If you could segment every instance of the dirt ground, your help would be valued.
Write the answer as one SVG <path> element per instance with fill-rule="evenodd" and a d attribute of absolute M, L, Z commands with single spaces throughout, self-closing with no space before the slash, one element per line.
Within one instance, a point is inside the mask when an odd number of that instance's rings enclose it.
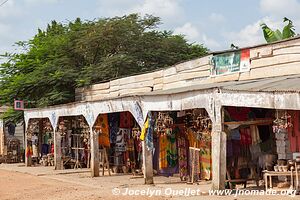
<path fill-rule="evenodd" d="M 144 190 L 148 188 L 155 190 L 159 189 L 164 190 L 169 187 L 177 190 L 188 187 L 195 189 L 199 188 L 204 189 L 205 185 L 189 186 L 170 181 L 168 182 L 164 182 L 157 179 L 158 184 L 151 186 L 147 186 L 143 185 L 143 179 L 130 180 L 124 176 L 101 177 L 95 178 L 88 177 L 88 174 L 84 173 L 69 174 L 33 173 L 39 170 L 46 170 L 43 168 L 17 168 L 23 170 L 23 172 L 11 171 L 13 169 L 17 169 L 9 166 L 5 169 L 0 169 L 0 200 L 80 200 L 97 200 L 101 199 L 106 200 L 112 200 L 116 199 L 121 200 L 144 200 L 148 199 L 155 200 L 175 200 L 179 199 L 198 200 L 262 200 L 279 200 L 300 199 L 300 196 L 293 197 L 289 196 L 240 196 L 236 197 L 232 196 L 213 196 L 205 195 L 184 197 L 186 196 L 171 196 L 171 197 L 156 195 L 150 197 L 138 195 L 114 195 L 113 190 L 117 188 L 118 192 L 124 192 L 126 188 L 133 189 Z M 33 171 L 31 173 L 24 172 L 29 169 Z"/>
<path fill-rule="evenodd" d="M 87 199 L 92 200 L 100 200 L 98 199 L 111 200 L 116 199 L 120 200 L 120 197 L 112 195 L 110 190 L 108 193 L 95 188 L 87 187 L 75 184 L 63 182 L 42 177 L 16 172 L 11 172 L 3 170 L 0 170 L 0 199 L 3 200 L 61 200 L 83 200 Z M 150 198 L 144 197 L 122 196 L 121 200 L 122 199 L 148 199 Z M 165 199 L 167 198 L 156 197 L 151 199 Z M 107 194 L 110 193 L 110 195 Z"/>

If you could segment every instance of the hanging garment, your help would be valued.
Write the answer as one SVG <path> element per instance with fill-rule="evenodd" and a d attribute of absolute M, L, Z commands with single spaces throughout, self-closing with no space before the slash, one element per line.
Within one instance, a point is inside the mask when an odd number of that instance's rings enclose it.
<path fill-rule="evenodd" d="M 121 112 L 120 115 L 120 126 L 118 127 L 123 128 L 132 128 L 134 125 L 134 120 L 132 114 L 130 112 L 126 111 L 127 112 Z"/>
<path fill-rule="evenodd" d="M 202 152 L 200 157 L 201 169 L 201 179 L 210 180 L 211 178 L 211 169 L 212 165 L 211 167 L 212 162 L 211 155 L 211 149 L 209 148 L 203 148 L 201 152 Z"/>
<path fill-rule="evenodd" d="M 200 149 L 191 147 L 189 149 L 189 171 L 190 177 L 193 177 L 194 175 L 194 181 L 198 181 L 200 178 Z"/>
<path fill-rule="evenodd" d="M 168 147 L 167 150 L 167 156 L 168 166 L 172 168 L 176 166 L 178 162 L 178 158 L 176 142 L 176 138 L 174 133 L 173 133 L 167 137 L 169 141 Z"/>
<path fill-rule="evenodd" d="M 167 135 L 165 134 L 161 134 L 159 137 L 159 169 L 163 169 L 168 167 L 167 156 L 167 150 L 169 142 L 167 138 Z"/>
<path fill-rule="evenodd" d="M 259 134 L 259 130 L 257 126 L 255 125 L 250 125 L 250 131 L 252 140 L 252 144 L 254 145 L 260 143 L 261 143 L 260 137 Z"/>
<path fill-rule="evenodd" d="M 118 113 L 110 113 L 112 114 L 108 114 L 109 127 L 110 135 L 110 143 L 113 143 L 113 145 L 116 141 L 117 133 L 119 132 L 119 128 L 120 114 Z"/>
<path fill-rule="evenodd" d="M 289 131 L 289 134 L 290 148 L 291 152 L 300 152 L 300 112 L 298 111 L 294 111 L 296 112 L 291 112 L 293 128 L 292 126 Z"/>
<path fill-rule="evenodd" d="M 179 137 L 177 141 L 178 151 L 179 169 L 180 178 L 183 180 L 186 179 L 188 170 L 188 160 L 187 147 L 188 145 L 186 139 L 183 137 Z"/>
<path fill-rule="evenodd" d="M 250 108 L 238 107 L 228 107 L 227 110 L 230 115 L 231 118 L 236 121 L 246 121 L 248 118 L 248 114 L 249 114 L 251 110 Z"/>
<path fill-rule="evenodd" d="M 110 147 L 109 127 L 108 120 L 108 115 L 106 114 L 100 114 L 98 118 L 97 117 L 96 126 L 96 130 L 100 131 L 99 132 L 99 145 L 101 145 L 105 147 Z"/>
<path fill-rule="evenodd" d="M 149 120 L 148 125 L 146 139 L 146 146 L 149 151 L 150 151 L 154 150 L 153 139 L 154 124 L 154 120 L 151 114 L 149 112 L 148 117 Z"/>
<path fill-rule="evenodd" d="M 116 139 L 115 151 L 121 152 L 125 152 L 126 150 L 126 143 L 128 139 L 128 135 L 130 134 L 130 129 L 126 129 L 120 128 L 118 133 Z"/>
<path fill-rule="evenodd" d="M 230 133 L 232 141 L 233 140 L 241 140 L 241 137 L 239 129 L 232 129 Z"/>
<path fill-rule="evenodd" d="M 241 141 L 241 145 L 248 145 L 252 144 L 252 141 L 250 128 L 242 128 L 240 129 Z"/>
<path fill-rule="evenodd" d="M 144 141 L 146 136 L 146 132 L 149 126 L 149 119 L 147 119 L 142 129 L 140 137 L 141 140 Z"/>
<path fill-rule="evenodd" d="M 26 151 L 26 157 L 28 158 L 32 156 L 33 155 L 33 151 L 32 146 L 27 146 Z"/>
<path fill-rule="evenodd" d="M 32 145 L 32 150 L 33 154 L 32 152 L 32 157 L 38 157 L 38 149 L 37 145 Z"/>

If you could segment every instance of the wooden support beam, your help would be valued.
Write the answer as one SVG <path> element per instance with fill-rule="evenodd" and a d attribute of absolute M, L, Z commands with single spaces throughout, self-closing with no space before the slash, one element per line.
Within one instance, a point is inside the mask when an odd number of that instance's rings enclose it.
<path fill-rule="evenodd" d="M 63 166 L 62 156 L 61 145 L 61 136 L 59 132 L 54 129 L 53 133 L 54 137 L 54 158 L 55 166 L 55 170 L 63 170 L 64 167 Z"/>
<path fill-rule="evenodd" d="M 145 184 L 152 184 L 154 183 L 153 176 L 153 152 L 148 150 L 146 146 L 146 144 L 145 139 L 143 142 L 142 140 L 142 144 L 143 162 L 143 169 Z"/>
<path fill-rule="evenodd" d="M 223 110 L 221 107 L 221 104 L 217 103 L 219 104 L 214 104 L 214 118 L 213 122 L 212 139 L 212 171 L 213 175 L 212 180 L 212 189 L 217 190 L 221 190 L 225 189 L 226 171 L 226 134 L 223 130 L 223 125 L 222 125 L 224 117 Z"/>
<path fill-rule="evenodd" d="M 99 177 L 99 147 L 98 138 L 98 134 L 95 130 L 94 132 L 92 127 L 90 127 L 90 140 L 91 158 L 91 176 L 94 177 Z"/>

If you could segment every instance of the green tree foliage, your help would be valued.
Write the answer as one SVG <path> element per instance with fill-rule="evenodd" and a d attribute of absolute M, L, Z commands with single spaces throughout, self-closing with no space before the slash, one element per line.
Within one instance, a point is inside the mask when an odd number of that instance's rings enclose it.
<path fill-rule="evenodd" d="M 0 98 L 2 104 L 8 104 L 12 105 L 14 99 L 21 99 L 29 103 L 29 107 L 40 107 L 70 102 L 74 101 L 74 91 L 76 87 L 85 86 L 95 83 L 130 75 L 154 70 L 172 65 L 176 63 L 205 55 L 208 50 L 201 45 L 188 43 L 182 35 L 174 35 L 169 31 L 158 31 L 157 28 L 160 23 L 160 19 L 154 16 L 150 16 L 141 17 L 135 13 L 127 16 L 101 19 L 94 21 L 83 21 L 79 19 L 65 24 L 52 21 L 45 30 L 38 30 L 38 32 L 31 40 L 16 43 L 19 48 L 21 53 L 7 53 L 3 56 L 6 62 L 1 65 L 0 72 Z M 11 118 L 19 118 L 11 112 L 5 116 Z"/>
<path fill-rule="evenodd" d="M 268 44 L 269 43 L 293 37 L 296 35 L 294 31 L 295 31 L 295 29 L 292 21 L 285 17 L 283 20 L 284 24 L 286 22 L 289 24 L 285 25 L 285 26 L 281 32 L 279 29 L 276 29 L 275 31 L 270 28 L 264 23 L 261 24 L 261 26 L 264 36 L 264 37 Z"/>

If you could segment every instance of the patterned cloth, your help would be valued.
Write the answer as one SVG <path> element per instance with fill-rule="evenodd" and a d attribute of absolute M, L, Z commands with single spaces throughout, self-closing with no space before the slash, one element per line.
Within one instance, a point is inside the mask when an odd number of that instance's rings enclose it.
<path fill-rule="evenodd" d="M 120 128 L 118 133 L 116 139 L 115 151 L 121 152 L 125 152 L 126 150 L 126 143 L 128 139 L 128 135 L 130 134 L 130 129 L 126 129 Z"/>
<path fill-rule="evenodd" d="M 180 178 L 182 179 L 186 179 L 188 170 L 188 161 L 187 148 L 188 144 L 185 138 L 183 137 L 179 137 L 177 141 L 178 150 L 179 170 Z"/>
<path fill-rule="evenodd" d="M 110 143 L 116 143 L 116 138 L 119 131 L 119 127 L 120 115 L 119 113 L 110 113 L 112 114 L 108 114 L 109 127 L 110 133 Z"/>
<path fill-rule="evenodd" d="M 154 127 L 155 121 L 152 116 L 150 112 L 148 115 L 149 123 L 147 131 L 146 140 L 146 144 L 147 148 L 149 151 L 153 151 L 154 149 L 153 141 L 153 137 Z"/>
<path fill-rule="evenodd" d="M 167 138 L 167 135 L 165 134 L 161 134 L 159 137 L 159 169 L 164 169 L 168 167 L 167 156 L 167 149 L 169 142 Z"/>
<path fill-rule="evenodd" d="M 195 148 L 191 147 L 189 149 L 189 159 L 190 157 L 189 161 L 190 177 L 193 177 L 194 175 L 194 181 L 198 181 L 200 177 L 200 149 Z"/>
<path fill-rule="evenodd" d="M 100 131 L 99 132 L 99 136 L 98 141 L 99 139 L 99 145 L 101 145 L 105 147 L 110 147 L 109 129 L 108 119 L 108 115 L 106 114 L 100 114 L 96 121 L 96 130 Z"/>
<path fill-rule="evenodd" d="M 121 112 L 120 115 L 120 123 L 119 127 L 122 128 L 132 128 L 134 125 L 134 120 L 132 114 L 130 112 L 126 111 L 127 112 Z"/>

